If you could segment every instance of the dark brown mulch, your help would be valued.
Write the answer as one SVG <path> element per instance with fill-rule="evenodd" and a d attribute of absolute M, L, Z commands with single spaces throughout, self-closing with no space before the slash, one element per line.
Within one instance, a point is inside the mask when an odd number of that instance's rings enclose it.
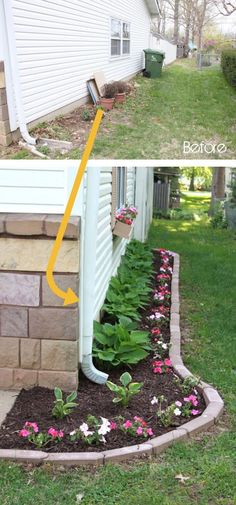
<path fill-rule="evenodd" d="M 133 398 L 127 408 L 123 408 L 112 403 L 113 395 L 107 387 L 94 384 L 81 375 L 78 396 L 78 406 L 70 416 L 60 421 L 53 418 L 51 412 L 55 394 L 49 389 L 37 387 L 30 390 L 22 390 L 0 430 L 0 448 L 5 449 L 13 448 L 24 449 L 35 449 L 35 447 L 19 436 L 18 432 L 23 426 L 26 421 L 37 422 L 41 431 L 47 431 L 49 427 L 65 430 L 66 435 L 85 422 L 89 414 L 97 417 L 101 416 L 113 421 L 120 416 L 130 420 L 135 416 L 141 416 L 153 430 L 155 436 L 161 435 L 173 429 L 173 426 L 165 429 L 156 417 L 157 406 L 150 404 L 153 396 L 165 395 L 170 405 L 175 401 L 183 399 L 184 395 L 174 381 L 174 373 L 162 375 L 155 375 L 152 370 L 153 357 L 151 355 L 131 369 L 132 380 L 144 383 L 141 393 Z M 52 445 L 42 449 L 46 451 L 63 452 L 100 451 L 107 449 L 113 449 L 132 445 L 139 442 L 145 442 L 143 438 L 131 437 L 119 430 L 115 430 L 107 435 L 107 444 L 91 447 L 81 441 L 71 443 L 67 438 L 59 444 Z M 109 377 L 110 381 L 117 382 L 124 369 L 111 370 Z M 147 310 L 142 312 L 142 329 L 147 323 L 146 316 L 150 314 L 150 305 Z M 160 262 L 159 256 L 155 253 L 154 262 L 155 271 L 159 272 Z M 169 325 L 163 331 L 163 335 L 166 342 L 170 340 Z M 205 407 L 204 401 L 201 397 L 197 408 L 203 411 Z M 189 419 L 177 418 L 176 426 L 186 423 Z M 153 287 L 156 283 L 154 280 Z"/>

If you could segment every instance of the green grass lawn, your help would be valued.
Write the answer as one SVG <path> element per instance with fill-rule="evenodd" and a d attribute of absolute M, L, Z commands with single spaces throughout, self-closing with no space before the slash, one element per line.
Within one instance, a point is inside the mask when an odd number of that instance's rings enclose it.
<path fill-rule="evenodd" d="M 236 319 L 235 315 L 236 297 L 236 234 L 227 230 L 216 230 L 211 228 L 206 214 L 202 214 L 209 204 L 209 196 L 198 194 L 183 194 L 182 203 L 185 210 L 200 211 L 203 216 L 200 221 L 177 221 L 155 220 L 150 231 L 149 242 L 151 247 L 166 247 L 181 254 L 181 306 L 184 360 L 190 370 L 218 388 L 225 401 L 226 408 L 225 413 L 219 424 L 208 433 L 197 436 L 193 442 L 177 444 L 155 459 L 105 467 L 100 469 L 80 469 L 68 471 L 61 469 L 56 472 L 49 466 L 37 469 L 29 468 L 22 468 L 11 463 L 0 463 L 0 505 L 76 505 L 83 494 L 82 504 L 89 505 L 236 505 L 236 451 L 235 421 L 236 407 L 235 397 L 236 375 Z M 183 484 L 175 478 L 180 474 L 189 479 Z"/>
<path fill-rule="evenodd" d="M 135 79 L 136 89 L 134 95 L 127 99 L 126 104 L 117 107 L 107 114 L 102 123 L 93 152 L 93 157 L 103 159 L 215 159 L 236 159 L 236 91 L 226 81 L 219 67 L 206 68 L 201 71 L 196 68 L 195 61 L 185 59 L 165 68 L 161 79 L 146 79 L 140 76 Z M 59 151 L 51 153 L 50 157 L 78 159 L 81 157 L 89 130 L 78 122 L 77 127 L 81 141 L 81 145 L 76 144 L 74 135 L 75 127 L 72 120 L 72 124 L 62 127 L 61 116 L 53 121 L 41 123 L 47 127 L 43 136 L 51 136 L 57 139 L 71 140 L 74 144 L 73 150 L 63 154 Z M 184 141 L 195 143 L 225 144 L 228 149 L 226 153 L 219 154 L 193 153 L 184 155 L 183 150 Z M 34 157 L 31 153 L 14 145 L 14 147 L 2 148 L 1 158 L 11 158 L 18 159 Z M 76 124 L 76 114 L 74 118 Z"/>
<path fill-rule="evenodd" d="M 94 157 L 118 159 L 179 159 L 186 158 L 190 159 L 211 158 L 236 158 L 236 125 L 235 121 L 236 101 L 236 92 L 226 81 L 219 67 L 208 68 L 200 71 L 188 59 L 168 67 L 164 71 L 161 79 L 152 80 L 141 77 L 137 78 L 136 82 L 138 86 L 135 98 L 129 98 L 125 106 L 115 113 L 115 123 L 113 119 L 114 113 L 107 117 L 95 145 Z M 221 155 L 217 154 L 199 154 L 183 155 L 183 141 L 189 141 L 193 143 L 205 141 L 215 144 L 223 143 L 228 147 L 228 152 Z"/>

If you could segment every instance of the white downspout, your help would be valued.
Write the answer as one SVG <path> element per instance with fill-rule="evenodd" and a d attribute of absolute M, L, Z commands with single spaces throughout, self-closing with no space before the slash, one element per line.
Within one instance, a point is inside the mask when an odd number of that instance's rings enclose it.
<path fill-rule="evenodd" d="M 108 375 L 96 369 L 93 363 L 92 355 L 93 337 L 93 330 L 95 294 L 96 257 L 97 243 L 97 232 L 98 220 L 99 200 L 100 178 L 100 168 L 90 168 L 87 171 L 86 207 L 85 212 L 85 218 L 82 223 L 83 228 L 82 233 L 82 245 L 83 249 L 82 256 L 82 268 L 83 272 L 82 283 L 82 304 L 81 308 L 82 314 L 82 333 L 81 335 L 82 345 L 81 349 L 82 353 L 82 361 L 81 368 L 86 377 L 97 384 L 103 384 L 108 380 Z"/>
<path fill-rule="evenodd" d="M 12 9 L 12 0 L 3 0 L 3 5 L 5 13 L 5 17 L 7 37 L 9 47 L 11 72 L 14 77 L 14 85 L 15 99 L 18 118 L 20 132 L 23 138 L 27 144 L 34 145 L 36 144 L 36 139 L 29 134 L 23 105 L 22 97 L 22 93 L 20 79 L 16 49 L 15 32 L 14 27 L 14 23 Z"/>

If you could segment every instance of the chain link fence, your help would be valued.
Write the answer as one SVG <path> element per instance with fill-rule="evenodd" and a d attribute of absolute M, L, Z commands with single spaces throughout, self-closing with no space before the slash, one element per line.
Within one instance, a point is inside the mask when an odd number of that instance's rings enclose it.
<path fill-rule="evenodd" d="M 201 70 L 202 69 L 208 67 L 220 65 L 221 59 L 221 58 L 220 54 L 214 53 L 201 52 L 199 51 L 196 56 L 197 67 Z"/>

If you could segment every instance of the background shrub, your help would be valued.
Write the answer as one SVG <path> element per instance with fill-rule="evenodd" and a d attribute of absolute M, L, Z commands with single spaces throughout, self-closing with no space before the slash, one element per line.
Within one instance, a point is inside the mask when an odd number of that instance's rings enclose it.
<path fill-rule="evenodd" d="M 221 64 L 223 72 L 227 80 L 232 86 L 236 88 L 236 49 L 227 49 L 222 52 Z"/>

